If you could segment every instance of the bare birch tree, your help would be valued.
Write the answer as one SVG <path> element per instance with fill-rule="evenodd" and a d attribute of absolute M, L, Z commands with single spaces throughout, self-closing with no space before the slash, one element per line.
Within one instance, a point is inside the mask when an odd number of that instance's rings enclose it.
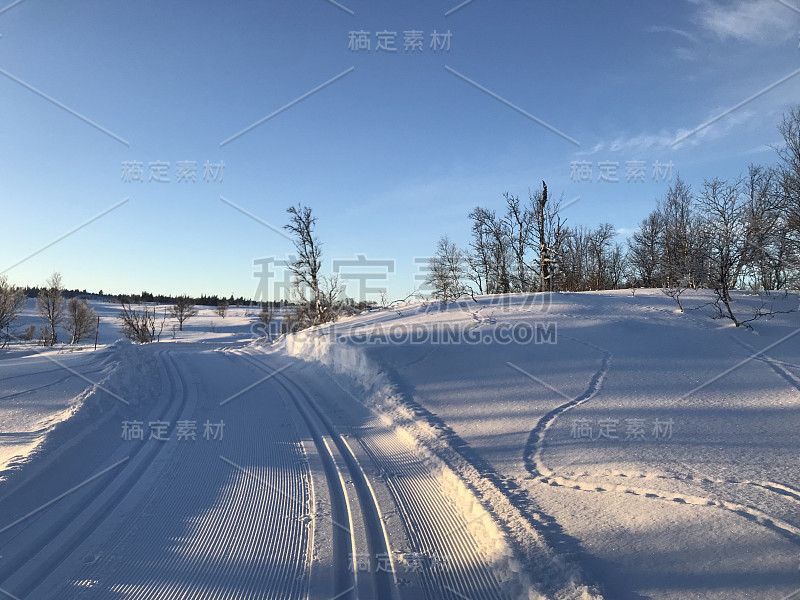
<path fill-rule="evenodd" d="M 41 290 L 37 298 L 37 310 L 42 319 L 46 322 L 42 330 L 41 343 L 47 346 L 52 346 L 56 344 L 58 336 L 57 329 L 63 324 L 64 316 L 64 304 L 62 279 L 60 273 L 54 273 L 46 282 L 47 287 Z"/>
<path fill-rule="evenodd" d="M 197 310 L 194 305 L 194 300 L 186 296 L 180 296 L 176 298 L 174 305 L 170 307 L 170 316 L 178 321 L 180 331 L 183 331 L 183 324 L 190 318 L 197 315 Z"/>
<path fill-rule="evenodd" d="M 311 208 L 299 205 L 287 208 L 291 220 L 283 227 L 292 234 L 297 254 L 296 260 L 290 267 L 295 278 L 295 285 L 298 289 L 305 285 L 312 293 L 317 322 L 322 322 L 322 311 L 320 281 L 321 261 L 322 252 L 321 243 L 314 233 L 317 218 L 312 215 Z"/>
<path fill-rule="evenodd" d="M 27 300 L 24 290 L 16 286 L 9 284 L 6 275 L 0 275 L 0 348 L 5 347 L 11 337 L 10 330 L 12 323 L 17 319 Z"/>
<path fill-rule="evenodd" d="M 97 321 L 97 314 L 89 305 L 86 299 L 80 300 L 75 296 L 68 301 L 64 328 L 71 334 L 71 344 L 77 344 L 82 340 L 90 336 L 95 332 Z"/>

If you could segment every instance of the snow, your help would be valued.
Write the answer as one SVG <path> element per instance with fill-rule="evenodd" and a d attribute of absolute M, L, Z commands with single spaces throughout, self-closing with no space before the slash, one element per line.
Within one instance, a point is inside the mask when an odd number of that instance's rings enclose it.
<path fill-rule="evenodd" d="M 39 347 L 34 343 L 12 342 L 6 350 L 0 350 L 0 379 L 3 383 L 0 393 L 0 479 L 6 469 L 16 470 L 27 461 L 54 428 L 77 412 L 80 407 L 99 392 L 118 396 L 115 400 L 136 404 L 153 392 L 148 385 L 153 379 L 146 373 L 153 368 L 129 342 L 120 340 L 118 316 L 120 306 L 116 303 L 94 302 L 90 304 L 100 317 L 97 352 L 93 350 L 94 339 L 84 341 L 75 347 L 62 342 L 69 339 L 64 331 L 58 330 L 61 342 L 52 348 Z M 198 315 L 185 323 L 185 332 L 172 332 L 172 322 L 168 320 L 161 337 L 162 341 L 201 341 L 222 344 L 229 340 L 237 340 L 248 332 L 252 324 L 252 309 L 232 307 L 224 319 L 218 316 L 213 308 L 198 309 Z M 35 308 L 35 300 L 30 298 L 14 328 L 19 332 L 31 325 L 42 326 Z M 167 306 L 157 306 L 157 314 L 163 314 Z"/>
<path fill-rule="evenodd" d="M 394 573 L 390 581 L 368 572 L 353 580 L 363 598 L 390 584 L 399 598 L 656 599 L 786 598 L 800 587 L 800 471 L 797 433 L 800 417 L 800 312 L 779 313 L 739 328 L 714 316 L 708 292 L 685 292 L 683 313 L 659 289 L 571 294 L 484 296 L 452 304 L 418 303 L 372 311 L 270 342 L 254 339 L 254 310 L 232 307 L 224 319 L 204 307 L 174 335 L 168 323 L 159 343 L 141 346 L 120 340 L 114 304 L 92 303 L 102 318 L 97 351 L 92 340 L 74 348 L 14 344 L 0 356 L 0 589 L 24 598 L 257 597 L 260 589 L 291 598 L 348 596 L 348 561 L 341 548 L 387 547 Z M 168 442 L 121 440 L 122 422 L 196 421 L 196 439 L 179 441 L 173 427 Z M 797 309 L 797 296 L 735 293 L 733 308 L 745 318 L 765 302 L 778 312 Z M 225 423 L 224 439 L 204 439 L 203 423 Z M 409 567 L 421 558 L 432 562 L 438 554 L 447 560 L 418 572 Z M 37 322 L 30 303 L 19 325 Z"/>
<path fill-rule="evenodd" d="M 800 423 L 798 313 L 780 314 L 737 330 L 730 321 L 713 319 L 709 292 L 685 293 L 684 314 L 658 290 L 638 290 L 634 297 L 629 291 L 553 295 L 545 306 L 526 306 L 526 298 L 481 298 L 447 306 L 419 305 L 358 317 L 285 340 L 286 353 L 322 363 L 355 379 L 372 405 L 414 432 L 415 440 L 439 454 L 477 493 L 501 526 L 513 529 L 526 521 L 517 513 L 541 512 L 539 532 L 551 545 L 566 549 L 556 557 L 556 581 L 544 590 L 571 595 L 567 588 L 577 569 L 608 598 L 716 598 L 781 597 L 798 588 L 797 545 L 800 538 L 800 469 L 797 462 L 797 427 Z M 500 324 L 557 324 L 557 344 L 388 343 L 390 330 L 398 343 L 405 329 L 410 339 L 417 327 L 446 323 L 494 335 Z M 746 317 L 761 305 L 762 298 L 739 293 L 733 305 Z M 777 295 L 766 300 L 777 311 L 797 309 L 797 297 Z M 582 439 L 571 434 L 580 419 L 593 425 L 593 439 Z M 645 420 L 645 434 L 626 439 L 626 424 Z M 617 423 L 616 439 L 598 438 L 603 421 Z M 523 530 L 510 537 L 522 547 L 533 537 Z M 672 431 L 651 432 L 657 419 Z M 497 495 L 504 496 L 513 510 L 505 510 Z M 528 556 L 541 557 L 542 552 L 528 548 Z M 751 360 L 757 351 L 775 345 Z"/>

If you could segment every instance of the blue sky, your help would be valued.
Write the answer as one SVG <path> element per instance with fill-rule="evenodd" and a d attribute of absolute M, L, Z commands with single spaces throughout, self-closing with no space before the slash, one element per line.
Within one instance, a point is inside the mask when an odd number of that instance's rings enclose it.
<path fill-rule="evenodd" d="M 704 177 L 736 177 L 750 162 L 774 164 L 780 116 L 800 98 L 800 2 L 779 0 L 594 2 L 590 0 L 551 2 L 474 0 L 455 10 L 459 0 L 342 0 L 340 5 L 324 0 L 249 3 L 80 1 L 8 0 L 0 6 L 0 199 L 3 220 L 0 267 L 14 284 L 37 285 L 58 270 L 70 289 L 254 296 L 257 286 L 255 259 L 289 255 L 292 243 L 262 223 L 282 227 L 290 204 L 308 204 L 317 216 L 327 272 L 333 259 L 391 259 L 397 267 L 386 279 L 369 281 L 371 287 L 388 286 L 391 298 L 404 296 L 416 286 L 414 258 L 431 253 L 441 233 L 466 246 L 469 232 L 468 212 L 477 204 L 501 209 L 505 191 L 523 197 L 544 178 L 551 193 L 573 203 L 564 213 L 571 225 L 610 222 L 621 231 L 620 240 L 649 212 L 677 173 L 698 189 Z M 348 48 L 353 31 L 367 32 L 370 51 Z M 403 50 L 407 30 L 422 32 L 422 50 Z M 127 198 L 126 202 L 41 252 L 36 251 Z M 395 53 L 377 49 L 380 32 L 394 32 Z M 448 48 L 430 48 L 433 31 L 451 34 Z M 168 182 L 148 181 L 157 163 L 166 164 Z M 576 175 L 578 162 L 591 169 L 591 181 Z M 225 164 L 217 181 L 203 166 Z M 195 181 L 179 181 L 179 168 L 191 173 L 194 163 Z M 230 138 L 289 104 L 287 108 L 234 139 Z M 141 164 L 143 182 L 131 177 L 130 165 Z M 642 170 L 645 176 L 626 182 L 628 168 Z M 674 140 L 725 114 L 676 145 Z M 654 178 L 655 164 L 671 165 Z"/>

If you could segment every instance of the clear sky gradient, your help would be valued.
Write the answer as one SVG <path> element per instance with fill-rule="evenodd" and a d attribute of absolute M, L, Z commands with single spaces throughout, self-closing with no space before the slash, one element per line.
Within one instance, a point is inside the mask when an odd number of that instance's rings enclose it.
<path fill-rule="evenodd" d="M 504 191 L 524 197 L 545 179 L 552 194 L 573 202 L 564 213 L 570 224 L 614 223 L 623 239 L 651 209 L 678 173 L 696 189 L 705 177 L 736 177 L 750 162 L 774 164 L 780 115 L 800 99 L 800 2 L 779 0 L 598 2 L 591 0 L 552 2 L 474 0 L 455 10 L 459 0 L 313 0 L 248 3 L 6 0 L 0 10 L 0 270 L 18 285 L 40 285 L 54 271 L 60 271 L 67 287 L 96 291 L 255 295 L 257 286 L 255 259 L 287 256 L 292 243 L 264 224 L 279 228 L 286 222 L 286 207 L 300 202 L 314 208 L 327 272 L 333 259 L 393 259 L 397 268 L 384 281 L 370 281 L 370 287 L 388 286 L 391 298 L 404 296 L 415 287 L 413 258 L 429 254 L 442 233 L 465 245 L 469 235 L 468 213 L 476 204 L 502 209 Z M 127 198 L 127 202 L 28 259 L 31 254 Z M 365 32 L 371 49 L 350 48 L 353 32 Z M 404 46 L 411 31 L 421 32 L 421 45 Z M 382 38 L 394 41 L 395 53 L 378 47 Z M 449 34 L 431 48 L 432 33 Z M 715 121 L 676 144 L 677 140 L 711 120 Z M 158 162 L 170 182 L 158 182 Z"/>

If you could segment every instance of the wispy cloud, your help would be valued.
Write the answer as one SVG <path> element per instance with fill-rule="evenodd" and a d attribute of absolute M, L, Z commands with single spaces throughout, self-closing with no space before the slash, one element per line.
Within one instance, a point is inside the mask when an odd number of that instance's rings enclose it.
<path fill-rule="evenodd" d="M 654 33 L 667 33 L 676 35 L 687 39 L 694 42 L 697 41 L 696 37 L 688 32 L 684 30 L 671 27 L 667 26 L 653 26 L 648 29 L 649 32 Z"/>
<path fill-rule="evenodd" d="M 698 7 L 695 17 L 696 22 L 704 29 L 722 40 L 733 39 L 762 44 L 768 44 L 780 42 L 788 36 L 793 35 L 797 28 L 797 21 L 786 6 L 775 0 L 735 0 L 731 2 L 722 2 L 707 0 L 694 0 Z"/>
<path fill-rule="evenodd" d="M 725 136 L 733 129 L 743 125 L 757 115 L 753 110 L 738 110 L 739 106 L 715 109 L 709 118 L 693 128 L 682 128 L 677 131 L 675 137 L 670 143 L 670 147 L 679 147 L 687 145 L 696 145 L 700 143 L 715 140 Z"/>
<path fill-rule="evenodd" d="M 647 156 L 654 151 L 671 149 L 676 139 L 682 139 L 693 130 L 689 126 L 675 129 L 664 128 L 654 132 L 643 132 L 636 134 L 622 134 L 610 140 L 597 142 L 588 152 L 576 154 L 592 155 L 600 152 L 613 153 L 625 153 L 632 158 Z M 681 146 L 694 146 L 724 137 L 728 133 L 733 129 L 746 123 L 756 115 L 755 111 L 743 109 L 728 115 L 713 124 L 695 133 L 681 142 Z M 709 116 L 713 117 L 721 112 L 722 108 L 710 111 Z"/>
<path fill-rule="evenodd" d="M 777 140 L 772 143 L 764 144 L 751 148 L 743 153 L 745 155 L 749 155 L 767 153 L 774 153 L 778 149 L 786 145 L 782 140 Z"/>
<path fill-rule="evenodd" d="M 698 57 L 697 52 L 694 48 L 699 42 L 698 38 L 688 31 L 668 26 L 658 25 L 653 25 L 646 30 L 650 33 L 665 34 L 670 37 L 678 36 L 688 42 L 691 47 L 683 46 L 675 46 L 674 53 L 678 59 L 686 61 L 695 61 Z"/>
<path fill-rule="evenodd" d="M 642 156 L 655 149 L 668 148 L 671 142 L 675 140 L 676 133 L 662 129 L 658 132 L 645 132 L 633 135 L 625 134 L 608 141 L 601 141 L 597 143 L 586 153 L 577 153 L 591 155 L 600 152 L 624 152 L 632 156 Z"/>

